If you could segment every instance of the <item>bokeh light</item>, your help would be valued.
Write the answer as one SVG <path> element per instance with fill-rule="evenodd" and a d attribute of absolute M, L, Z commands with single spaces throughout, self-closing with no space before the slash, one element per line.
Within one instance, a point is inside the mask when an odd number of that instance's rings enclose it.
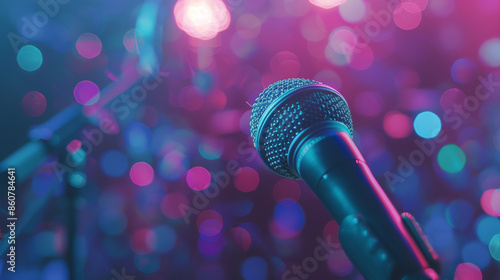
<path fill-rule="evenodd" d="M 128 168 L 128 160 L 126 156 L 121 152 L 117 150 L 109 150 L 102 154 L 100 159 L 100 163 L 101 169 L 105 174 L 111 177 L 119 177 L 125 174 Z"/>
<path fill-rule="evenodd" d="M 94 83 L 90 81 L 86 80 L 80 82 L 75 86 L 74 91 L 74 96 L 77 102 L 83 105 L 91 105 L 98 101 L 100 96 L 100 91 L 98 86 Z"/>
<path fill-rule="evenodd" d="M 440 133 L 442 126 L 440 118 L 434 113 L 429 111 L 425 111 L 418 114 L 414 121 L 414 124 L 413 124 L 415 131 L 420 137 L 428 139 L 436 137 Z"/>
<path fill-rule="evenodd" d="M 250 167 L 243 167 L 238 170 L 234 180 L 234 184 L 237 189 L 243 192 L 250 192 L 254 191 L 257 187 L 259 183 L 259 175 L 256 170 Z"/>
<path fill-rule="evenodd" d="M 442 147 L 437 156 L 437 158 L 440 168 L 449 173 L 457 173 L 461 171 L 464 167 L 466 162 L 466 158 L 465 154 L 461 148 L 454 144 L 449 144 Z"/>
<path fill-rule="evenodd" d="M 241 227 L 238 227 L 230 229 L 230 232 L 233 242 L 243 249 L 244 252 L 248 251 L 250 247 L 252 242 L 250 233 L 245 229 Z"/>
<path fill-rule="evenodd" d="M 347 1 L 345 0 L 309 0 L 310 3 L 316 6 L 320 7 L 324 9 L 330 9 L 339 6 Z"/>
<path fill-rule="evenodd" d="M 274 218 L 271 224 L 271 232 L 277 237 L 285 239 L 294 237 L 298 235 L 301 231 L 304 225 L 305 221 L 305 216 L 301 206 L 294 201 L 290 199 L 284 199 L 277 203 L 274 209 Z"/>
<path fill-rule="evenodd" d="M 85 58 L 90 59 L 97 57 L 101 52 L 102 48 L 102 43 L 98 36 L 92 33 L 85 33 L 81 35 L 80 35 L 76 43 L 76 48 L 78 52 L 81 56 Z"/>
<path fill-rule="evenodd" d="M 243 263 L 241 267 L 241 274 L 244 280 L 263 280 L 267 279 L 268 275 L 268 263 L 263 258 L 254 256 L 256 257 L 251 257 L 246 259 Z"/>
<path fill-rule="evenodd" d="M 500 217 L 500 212 L 497 212 L 494 208 L 493 203 L 492 205 L 493 199 L 493 194 L 497 191 L 494 189 L 489 189 L 485 191 L 484 191 L 480 199 L 480 203 L 482 208 L 485 213 L 492 216 L 496 216 Z M 496 206 L 494 207 L 496 208 L 498 207 Z"/>
<path fill-rule="evenodd" d="M 363 0 L 349 0 L 339 6 L 339 11 L 341 16 L 346 22 L 355 23 L 360 21 L 364 18 L 366 11 L 366 6 Z"/>
<path fill-rule="evenodd" d="M 493 38 L 484 42 L 481 46 L 479 50 L 479 57 L 482 59 L 483 63 L 487 65 L 487 66 L 496 67 L 500 66 L 500 38 Z"/>
<path fill-rule="evenodd" d="M 37 91 L 31 91 L 24 96 L 21 103 L 23 111 L 28 115 L 34 117 L 36 117 L 42 115 L 45 111 L 47 107 L 47 102 L 45 96 L 41 93 Z"/>
<path fill-rule="evenodd" d="M 412 131 L 412 121 L 408 116 L 404 114 L 399 112 L 391 111 L 386 114 L 383 121 L 383 126 L 385 131 L 390 137 L 395 138 L 404 138 L 408 136 Z"/>
<path fill-rule="evenodd" d="M 464 262 L 472 263 L 481 269 L 485 269 L 490 263 L 490 256 L 488 246 L 476 241 L 472 241 L 464 246 L 462 249 L 462 258 Z"/>
<path fill-rule="evenodd" d="M 483 280 L 481 271 L 478 267 L 473 264 L 469 263 L 462 263 L 457 266 L 457 267 L 455 271 L 454 280 Z"/>
<path fill-rule="evenodd" d="M 139 42 L 138 42 L 140 37 L 135 29 L 130 29 L 132 30 L 127 31 L 123 39 L 123 44 L 127 51 L 133 54 L 138 54 L 140 53 L 139 48 Z"/>
<path fill-rule="evenodd" d="M 154 175 L 154 171 L 153 169 L 148 163 L 144 162 L 136 162 L 131 168 L 129 174 L 131 179 L 133 183 L 139 186 L 144 186 L 149 185 L 153 181 Z"/>
<path fill-rule="evenodd" d="M 403 2 L 397 6 L 393 13 L 393 19 L 396 25 L 400 28 L 404 30 L 411 30 L 417 28 L 421 22 L 422 18 L 421 8 L 413 2 Z"/>
<path fill-rule="evenodd" d="M 42 54 L 40 50 L 36 47 L 32 45 L 26 45 L 21 48 L 17 54 L 17 60 L 18 64 L 23 70 L 31 72 L 36 70 L 39 69 L 42 64 L 43 60 Z"/>
<path fill-rule="evenodd" d="M 466 95 L 463 92 L 456 88 L 452 88 L 445 91 L 441 97 L 440 102 L 442 107 L 444 111 L 450 114 L 455 114 L 454 109 L 454 107 L 463 104 L 466 99 Z"/>
<path fill-rule="evenodd" d="M 491 255 L 491 257 L 497 261 L 500 261 L 500 233 L 493 236 L 489 244 L 489 251 Z"/>
<path fill-rule="evenodd" d="M 469 82 L 473 80 L 477 74 L 477 68 L 476 63 L 472 60 L 468 58 L 460 58 L 455 61 L 452 66 L 451 69 L 450 73 L 454 81 L 458 83 L 463 84 Z"/>
<path fill-rule="evenodd" d="M 494 235 L 498 234 L 500 231 L 500 221 L 497 217 L 493 217 L 486 215 L 482 215 L 476 220 L 475 227 L 476 234 L 481 242 L 486 245 L 489 244 Z"/>
<path fill-rule="evenodd" d="M 220 32 L 224 30 L 229 26 L 230 20 L 230 15 L 223 1 L 219 0 L 180 0 L 175 4 L 174 11 L 175 21 L 180 29 L 186 32 L 190 36 L 204 40 L 208 40 L 213 38 Z"/>
<path fill-rule="evenodd" d="M 190 169 L 187 173 L 186 177 L 186 181 L 189 187 L 194 190 L 199 191 L 206 189 L 209 185 L 210 184 L 211 176 L 208 170 L 200 166 L 196 167 L 194 167 Z"/>

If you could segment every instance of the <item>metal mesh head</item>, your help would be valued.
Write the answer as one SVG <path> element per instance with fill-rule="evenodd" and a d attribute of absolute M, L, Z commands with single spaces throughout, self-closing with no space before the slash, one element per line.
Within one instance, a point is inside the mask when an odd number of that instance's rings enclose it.
<path fill-rule="evenodd" d="M 302 79 L 287 79 L 275 83 L 271 85 L 262 92 L 256 100 L 252 110 L 250 128 L 254 143 L 259 151 L 264 162 L 274 171 L 283 176 L 296 179 L 300 179 L 291 172 L 287 162 L 288 150 L 293 140 L 299 133 L 312 125 L 322 121 L 331 120 L 337 121 L 343 123 L 349 130 L 352 136 L 353 131 L 351 115 L 346 101 L 341 97 L 339 93 L 320 89 L 306 92 L 296 95 L 292 95 L 284 100 L 279 106 L 272 103 L 283 94 L 287 95 L 298 89 L 308 85 L 317 85 L 321 83 L 312 80 Z M 259 124 L 264 113 L 269 106 L 273 106 L 268 119 L 262 128 L 259 129 Z"/>

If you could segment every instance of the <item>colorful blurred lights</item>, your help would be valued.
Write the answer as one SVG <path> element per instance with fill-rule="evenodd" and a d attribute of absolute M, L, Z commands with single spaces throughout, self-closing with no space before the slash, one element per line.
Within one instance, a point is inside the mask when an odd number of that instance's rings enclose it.
<path fill-rule="evenodd" d="M 21 104 L 24 112 L 28 115 L 34 117 L 36 117 L 42 115 L 45 111 L 47 106 L 47 102 L 45 96 L 41 93 L 37 91 L 32 91 L 28 93 L 24 96 L 24 97 Z"/>
<path fill-rule="evenodd" d="M 440 118 L 435 114 L 429 111 L 425 111 L 418 114 L 414 121 L 414 127 L 415 131 L 420 137 L 428 139 L 436 137 L 440 133 L 442 126 Z"/>
<path fill-rule="evenodd" d="M 75 86 L 74 91 L 74 96 L 77 102 L 83 105 L 89 105 L 93 104 L 99 100 L 100 95 L 100 91 L 98 86 L 94 83 L 90 81 L 86 80 L 80 82 Z"/>
<path fill-rule="evenodd" d="M 407 30 L 411 30 L 417 28 L 421 22 L 422 18 L 421 8 L 416 4 L 412 2 L 404 2 L 397 6 L 393 14 L 393 19 L 395 23 L 400 29 Z"/>
<path fill-rule="evenodd" d="M 79 54 L 83 57 L 89 59 L 97 57 L 101 52 L 102 48 L 102 43 L 98 36 L 92 33 L 83 33 L 77 40 L 76 44 L 76 48 Z"/>
<path fill-rule="evenodd" d="M 461 148 L 454 144 L 449 144 L 442 147 L 437 156 L 438 163 L 441 169 L 449 173 L 457 173 L 461 171 L 464 167 L 466 162 L 466 158 L 465 154 Z"/>
<path fill-rule="evenodd" d="M 241 273 L 244 280 L 263 280 L 267 279 L 268 275 L 268 264 L 263 258 L 259 257 L 250 257 L 243 262 L 241 269 Z"/>
<path fill-rule="evenodd" d="M 347 1 L 345 0 L 309 0 L 310 3 L 321 8 L 326 9 L 330 9 L 339 6 Z"/>
<path fill-rule="evenodd" d="M 210 184 L 211 176 L 208 170 L 202 167 L 198 166 L 198 167 L 191 168 L 187 173 L 186 177 L 186 181 L 189 187 L 194 190 L 199 191 L 206 189 L 209 185 Z"/>
<path fill-rule="evenodd" d="M 454 280 L 483 280 L 481 271 L 478 267 L 473 264 L 469 263 L 462 263 L 457 266 L 457 267 L 455 271 Z"/>
<path fill-rule="evenodd" d="M 234 184 L 237 189 L 243 192 L 249 192 L 254 191 L 257 187 L 259 183 L 259 174 L 253 168 L 249 167 L 243 167 L 239 169 L 237 174 L 234 180 Z"/>
<path fill-rule="evenodd" d="M 39 69 L 42 64 L 43 60 L 42 54 L 40 50 L 36 47 L 32 45 L 26 45 L 21 48 L 17 54 L 17 60 L 18 64 L 23 70 L 31 72 L 36 70 Z"/>
<path fill-rule="evenodd" d="M 154 171 L 152 167 L 147 163 L 143 162 L 138 162 L 133 165 L 130 170 L 129 174 L 131 179 L 133 183 L 139 186 L 144 186 L 148 185 L 153 181 L 154 175 Z"/>
<path fill-rule="evenodd" d="M 407 115 L 397 112 L 392 111 L 386 114 L 384 118 L 383 125 L 384 129 L 389 136 L 393 138 L 404 138 L 410 135 L 412 128 L 411 119 Z"/>
<path fill-rule="evenodd" d="M 500 233 L 493 236 L 489 244 L 489 251 L 493 259 L 494 258 L 496 261 L 500 261 Z"/>
<path fill-rule="evenodd" d="M 213 38 L 220 32 L 224 30 L 229 26 L 230 20 L 230 15 L 223 1 L 219 0 L 180 0 L 175 4 L 174 11 L 174 16 L 178 27 L 192 37 L 204 40 L 208 40 Z"/>
<path fill-rule="evenodd" d="M 500 38 L 493 38 L 484 42 L 481 46 L 479 50 L 479 56 L 485 64 L 492 67 L 496 67 L 500 66 Z"/>

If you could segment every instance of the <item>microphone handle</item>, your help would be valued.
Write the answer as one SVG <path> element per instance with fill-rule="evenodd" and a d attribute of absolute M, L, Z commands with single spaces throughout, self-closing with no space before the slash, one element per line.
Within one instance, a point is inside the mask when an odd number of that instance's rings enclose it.
<path fill-rule="evenodd" d="M 438 279 L 436 272 L 428 266 L 437 263 L 437 257 L 429 246 L 416 223 L 406 223 L 375 179 L 358 149 L 350 137 L 349 131 L 346 126 L 339 122 L 333 121 L 325 121 L 316 124 L 303 131 L 293 140 L 289 150 L 288 162 L 293 172 L 300 176 L 311 188 L 340 225 L 339 236 L 342 245 L 349 258 L 367 280 L 374 279 Z M 423 275 L 428 278 L 422 278 L 417 275 Z"/>

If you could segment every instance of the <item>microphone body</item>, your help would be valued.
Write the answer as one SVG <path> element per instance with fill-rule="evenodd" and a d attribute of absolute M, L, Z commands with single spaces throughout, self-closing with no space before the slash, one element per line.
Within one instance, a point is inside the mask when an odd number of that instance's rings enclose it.
<path fill-rule="evenodd" d="M 295 179 L 303 179 L 315 193 L 339 224 L 339 238 L 345 252 L 366 280 L 431 280 L 439 279 L 437 274 L 440 270 L 438 258 L 419 226 L 411 215 L 407 213 L 400 214 L 375 179 L 358 149 L 352 140 L 352 121 L 349 109 L 345 100 L 337 91 L 312 80 L 298 79 L 290 79 L 274 83 L 261 93 L 253 106 L 251 120 L 251 132 L 256 147 L 265 164 L 275 172 L 283 176 Z"/>
<path fill-rule="evenodd" d="M 367 280 L 372 279 L 402 279 L 411 275 L 420 275 L 410 279 L 437 279 L 437 275 L 429 270 L 425 271 L 431 264 L 437 261 L 431 254 L 429 262 L 424 254 L 430 248 L 421 248 L 407 229 L 402 217 L 391 202 L 372 174 L 363 157 L 350 137 L 347 126 L 335 121 L 323 121 L 308 128 L 296 136 L 290 147 L 288 160 L 290 168 L 306 182 L 340 225 L 339 236 L 341 242 L 346 253 Z"/>

